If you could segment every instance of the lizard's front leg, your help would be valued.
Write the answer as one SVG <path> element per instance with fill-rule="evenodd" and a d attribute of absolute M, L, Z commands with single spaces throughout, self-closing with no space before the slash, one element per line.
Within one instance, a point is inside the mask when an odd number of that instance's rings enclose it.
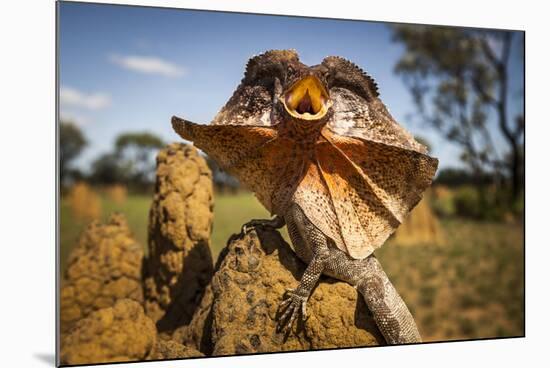
<path fill-rule="evenodd" d="M 316 247 L 319 249 L 314 250 L 314 254 L 303 275 L 297 288 L 288 290 L 287 297 L 280 305 L 282 307 L 286 309 L 279 319 L 279 323 L 283 325 L 282 329 L 288 332 L 301 311 L 302 318 L 306 318 L 307 314 L 306 308 L 307 302 L 324 269 L 329 253 L 327 248 L 321 246 Z"/>
<path fill-rule="evenodd" d="M 286 226 L 296 253 L 308 265 L 302 276 L 299 286 L 295 289 L 288 292 L 287 297 L 280 305 L 287 308 L 279 319 L 279 326 L 287 330 L 291 328 L 294 321 L 301 312 L 304 318 L 306 315 L 306 305 L 309 297 L 325 268 L 330 255 L 327 238 L 314 226 L 307 219 L 301 208 L 297 205 L 293 205 L 289 209 L 285 216 Z"/>

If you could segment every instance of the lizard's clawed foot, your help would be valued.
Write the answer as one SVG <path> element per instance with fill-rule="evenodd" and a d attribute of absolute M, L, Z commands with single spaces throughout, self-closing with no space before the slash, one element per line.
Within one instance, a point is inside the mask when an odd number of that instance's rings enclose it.
<path fill-rule="evenodd" d="M 279 319 L 279 330 L 286 332 L 290 331 L 293 323 L 301 312 L 302 316 L 302 320 L 307 318 L 306 308 L 308 297 L 303 295 L 298 294 L 297 290 L 287 290 L 288 292 L 287 297 L 281 302 L 280 307 L 286 309 Z"/>
<path fill-rule="evenodd" d="M 278 216 L 277 216 L 272 219 L 253 219 L 248 222 L 242 226 L 241 231 L 242 234 L 246 234 L 252 230 L 257 227 L 264 228 L 276 229 L 281 228 L 284 224 L 284 219 Z"/>

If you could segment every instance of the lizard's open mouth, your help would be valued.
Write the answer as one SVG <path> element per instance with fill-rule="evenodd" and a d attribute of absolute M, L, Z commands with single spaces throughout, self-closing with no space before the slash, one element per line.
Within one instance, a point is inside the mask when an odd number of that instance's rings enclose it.
<path fill-rule="evenodd" d="M 300 80 L 290 87 L 288 91 L 282 96 L 282 101 L 286 109 L 290 115 L 303 120 L 316 120 L 322 118 L 327 112 L 330 105 L 328 92 L 317 77 L 310 75 Z"/>

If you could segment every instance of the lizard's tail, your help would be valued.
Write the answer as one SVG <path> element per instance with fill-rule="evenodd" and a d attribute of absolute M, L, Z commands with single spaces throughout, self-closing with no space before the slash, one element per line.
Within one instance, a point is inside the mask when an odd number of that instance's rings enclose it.
<path fill-rule="evenodd" d="M 408 308 L 388 278 L 377 259 L 372 255 L 365 260 L 368 265 L 368 270 L 357 285 L 357 289 L 363 296 L 368 307 L 372 313 L 375 321 L 378 327 L 388 344 L 399 344 L 418 343 L 422 342 L 421 337 L 415 322 Z"/>

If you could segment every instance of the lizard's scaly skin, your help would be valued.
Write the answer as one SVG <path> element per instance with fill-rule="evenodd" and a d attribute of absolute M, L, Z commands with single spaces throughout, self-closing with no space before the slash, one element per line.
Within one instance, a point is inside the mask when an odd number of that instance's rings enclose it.
<path fill-rule="evenodd" d="M 394 120 L 380 99 L 374 80 L 353 63 L 336 56 L 327 57 L 318 65 L 309 67 L 301 63 L 294 50 L 272 50 L 249 60 L 243 80 L 230 99 L 209 125 L 200 125 L 175 117 L 171 120 L 175 131 L 185 139 L 190 140 L 248 187 L 271 213 L 286 220 L 296 252 L 308 265 L 301 283 L 282 304 L 288 308 L 282 317 L 291 326 L 300 310 L 304 314 L 309 294 L 322 273 L 347 281 L 362 293 L 388 343 L 420 342 L 420 336 L 410 313 L 373 254 L 395 230 L 414 206 L 420 201 L 423 191 L 430 185 L 438 164 L 438 160 L 427 155 L 427 150 Z M 266 220 L 264 225 L 273 226 L 273 221 Z"/>
<path fill-rule="evenodd" d="M 351 257 L 331 244 L 330 240 L 309 221 L 299 206 L 294 204 L 284 217 L 290 237 L 296 253 L 303 261 L 311 266 L 315 262 L 315 267 L 308 267 L 303 275 L 298 289 L 302 295 L 308 297 L 313 289 L 321 273 L 349 283 L 361 293 L 376 322 L 379 329 L 389 344 L 421 343 L 421 338 L 412 315 L 383 270 L 381 265 L 374 255 L 360 260 Z"/>

